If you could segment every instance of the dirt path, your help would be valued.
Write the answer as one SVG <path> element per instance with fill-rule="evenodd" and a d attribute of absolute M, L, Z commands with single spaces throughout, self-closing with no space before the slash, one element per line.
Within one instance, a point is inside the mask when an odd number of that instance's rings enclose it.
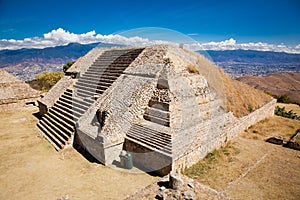
<path fill-rule="evenodd" d="M 0 199 L 49 199 L 53 200 L 67 197 L 72 200 L 75 199 L 123 199 L 128 195 L 145 186 L 158 180 L 158 177 L 153 177 L 143 173 L 129 173 L 125 170 L 117 170 L 95 163 L 91 163 L 74 150 L 70 149 L 60 153 L 56 152 L 41 136 L 35 125 L 38 120 L 31 114 L 39 111 L 33 107 L 20 110 L 13 113 L 0 113 L 0 164 Z M 134 172 L 139 172 L 136 168 Z"/>

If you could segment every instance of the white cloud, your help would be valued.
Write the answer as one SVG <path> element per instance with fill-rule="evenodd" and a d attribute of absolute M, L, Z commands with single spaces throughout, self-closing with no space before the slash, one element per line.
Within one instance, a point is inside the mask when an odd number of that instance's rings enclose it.
<path fill-rule="evenodd" d="M 97 34 L 94 30 L 86 33 L 80 34 L 71 33 L 61 28 L 56 29 L 44 34 L 42 38 L 40 37 L 26 38 L 22 40 L 8 39 L 0 39 L 0 50 L 7 49 L 35 48 L 39 48 L 52 47 L 62 45 L 66 45 L 70 43 L 77 42 L 77 43 L 86 44 L 99 42 L 108 43 L 120 44 L 129 45 L 143 45 L 152 44 L 153 42 L 143 38 L 139 37 L 132 37 L 128 38 L 120 35 L 105 35 Z"/>
<path fill-rule="evenodd" d="M 187 48 L 194 50 L 235 50 L 239 49 L 248 50 L 269 51 L 281 52 L 294 53 L 300 53 L 300 44 L 294 47 L 283 45 L 285 44 L 280 44 L 278 45 L 260 42 L 238 43 L 235 39 L 231 38 L 228 40 L 218 42 L 198 43 L 191 44 L 187 45 Z"/>
<path fill-rule="evenodd" d="M 72 42 L 75 42 L 83 44 L 93 43 L 97 42 L 118 44 L 129 45 L 142 46 L 156 44 L 167 43 L 164 41 L 152 41 L 146 38 L 138 37 L 139 36 L 131 37 L 125 37 L 117 34 L 115 35 L 111 34 L 107 35 L 95 34 L 97 33 L 93 30 L 89 32 L 80 34 L 71 33 L 61 28 L 59 28 L 48 33 L 46 33 L 41 37 L 26 38 L 22 40 L 8 39 L 0 39 L 0 50 L 7 49 L 35 48 L 39 48 L 52 47 L 62 45 L 66 45 Z M 232 50 L 241 49 L 248 50 L 271 51 L 281 52 L 296 53 L 300 53 L 300 44 L 294 47 L 288 46 L 282 44 L 278 45 L 265 43 L 261 42 L 239 43 L 233 38 L 222 41 L 216 42 L 214 41 L 206 43 L 194 43 L 186 44 L 185 47 L 194 50 Z"/>

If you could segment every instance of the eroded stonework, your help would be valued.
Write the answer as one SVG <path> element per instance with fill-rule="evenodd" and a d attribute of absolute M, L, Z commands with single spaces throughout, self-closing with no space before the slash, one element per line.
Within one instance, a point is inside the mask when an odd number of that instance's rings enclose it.
<path fill-rule="evenodd" d="M 179 170 L 190 166 L 198 161 L 211 151 L 223 145 L 230 139 L 249 126 L 260 120 L 273 114 L 274 100 L 259 110 L 241 119 L 235 117 L 224 109 L 225 95 L 220 71 L 211 62 L 199 55 L 176 46 L 168 45 L 154 46 L 139 48 L 94 49 L 70 68 L 70 74 L 76 72 L 77 78 L 66 78 L 62 80 L 64 87 L 57 86 L 52 89 L 56 95 L 52 95 L 51 100 L 40 102 L 49 110 L 40 124 L 45 136 L 59 150 L 69 143 L 72 143 L 75 135 L 74 144 L 83 148 L 106 166 L 118 162 L 121 150 L 126 150 L 132 154 L 133 164 L 147 171 L 155 171 L 162 174 L 166 174 L 171 170 Z M 60 128 L 59 123 L 66 123 L 70 127 L 68 137 L 60 136 L 65 129 Z"/>

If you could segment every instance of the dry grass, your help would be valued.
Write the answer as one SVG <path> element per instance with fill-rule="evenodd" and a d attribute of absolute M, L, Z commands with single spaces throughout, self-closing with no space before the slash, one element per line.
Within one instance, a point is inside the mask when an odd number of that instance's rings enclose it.
<path fill-rule="evenodd" d="M 0 112 L 0 128 L 0 149 L 1 153 L 0 160 L 0 199 L 59 199 L 68 195 L 69 199 L 123 199 L 129 194 L 133 193 L 138 189 L 156 181 L 158 177 L 152 177 L 144 173 L 129 173 L 125 170 L 118 170 L 98 164 L 90 162 L 73 149 L 64 150 L 63 152 L 57 152 L 41 137 L 39 132 L 36 127 L 37 119 L 31 114 L 38 111 L 36 108 L 27 108 L 13 112 Z"/>
<path fill-rule="evenodd" d="M 186 67 L 189 72 L 192 73 L 199 74 L 199 72 L 197 68 L 193 65 L 187 65 L 187 67 Z"/>
<path fill-rule="evenodd" d="M 220 69 L 222 77 L 226 96 L 226 102 L 227 110 L 233 112 L 234 115 L 238 117 L 246 116 L 247 115 L 251 112 L 261 107 L 272 99 L 271 96 L 268 95 L 261 91 L 257 90 L 253 88 L 248 85 L 238 81 L 231 78 L 221 70 Z"/>
<path fill-rule="evenodd" d="M 300 121 L 298 120 L 291 119 L 285 118 L 279 116 L 276 116 L 263 120 L 252 126 L 246 131 L 241 135 L 246 138 L 253 139 L 265 140 L 269 138 L 274 136 L 278 137 L 282 136 L 286 142 L 287 141 L 295 134 L 295 133 L 300 127 Z"/>
<path fill-rule="evenodd" d="M 221 68 L 217 67 L 212 63 L 208 60 L 202 56 L 193 52 L 188 52 L 193 56 L 197 57 L 197 66 L 195 67 L 197 71 L 206 78 L 209 84 L 217 94 L 218 98 L 225 99 L 226 105 L 227 110 L 232 112 L 237 117 L 242 117 L 247 115 L 251 112 L 261 107 L 268 102 L 271 101 L 272 97 L 259 90 L 257 90 L 250 86 L 246 84 L 233 79 L 228 76 Z"/>

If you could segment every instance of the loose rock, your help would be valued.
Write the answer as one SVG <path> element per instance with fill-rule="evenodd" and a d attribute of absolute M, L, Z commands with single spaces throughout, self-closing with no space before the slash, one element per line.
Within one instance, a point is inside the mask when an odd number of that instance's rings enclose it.
<path fill-rule="evenodd" d="M 184 197 L 185 200 L 195 200 L 196 199 L 196 195 L 193 191 L 189 190 L 188 190 L 183 193 Z"/>

